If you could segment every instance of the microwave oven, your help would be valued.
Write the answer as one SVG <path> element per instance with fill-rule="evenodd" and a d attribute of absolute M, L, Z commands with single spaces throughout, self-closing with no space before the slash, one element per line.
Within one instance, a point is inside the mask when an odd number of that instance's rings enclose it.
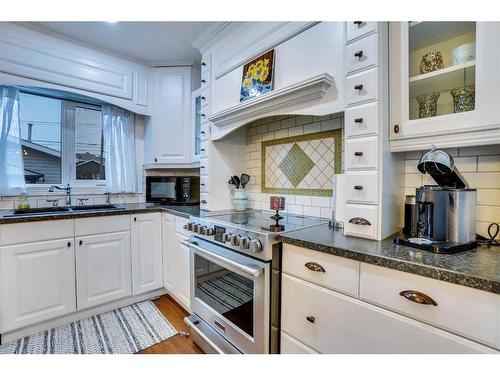
<path fill-rule="evenodd" d="M 161 177 L 155 176 L 146 176 L 146 201 L 152 203 L 170 205 L 196 205 L 200 203 L 200 176 L 165 176 Z"/>

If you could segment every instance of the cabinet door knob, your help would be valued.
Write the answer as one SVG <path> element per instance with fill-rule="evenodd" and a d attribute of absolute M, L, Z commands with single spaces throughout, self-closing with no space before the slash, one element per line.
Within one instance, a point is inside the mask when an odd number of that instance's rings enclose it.
<path fill-rule="evenodd" d="M 361 151 L 356 151 L 355 153 L 354 151 L 354 156 L 359 156 L 357 157 L 363 156 L 363 152 Z"/>
<path fill-rule="evenodd" d="M 353 122 L 358 123 L 362 123 L 363 122 L 363 118 L 357 118 L 353 120 L 355 121 Z"/>
<path fill-rule="evenodd" d="M 359 85 L 355 85 L 354 88 L 355 90 L 359 90 L 359 91 L 363 90 L 363 84 L 357 84 Z"/>
<path fill-rule="evenodd" d="M 366 225 L 370 226 L 371 224 L 369 221 L 364 218 L 360 217 L 354 217 L 349 220 L 349 223 L 359 225 Z"/>
<path fill-rule="evenodd" d="M 306 319 L 308 321 L 311 323 L 315 323 L 315 317 L 313 316 L 307 316 Z"/>
<path fill-rule="evenodd" d="M 206 82 L 205 78 L 204 80 L 203 78 L 201 81 L 202 84 L 205 84 Z"/>
<path fill-rule="evenodd" d="M 201 66 L 206 66 L 206 63 L 205 62 L 201 62 Z"/>
<path fill-rule="evenodd" d="M 354 56 L 357 57 L 358 59 L 361 58 L 363 55 L 363 51 L 361 50 L 356 52 L 355 51 Z"/>
<path fill-rule="evenodd" d="M 203 148 L 199 150 L 201 151 L 199 152 L 203 152 L 207 151 Z"/>
<path fill-rule="evenodd" d="M 399 293 L 400 295 L 409 300 L 416 303 L 420 304 L 437 306 L 437 304 L 432 298 L 425 294 L 421 292 L 412 290 L 404 290 Z"/>
<path fill-rule="evenodd" d="M 137 217 L 134 217 L 134 222 L 138 221 L 137 220 Z"/>
<path fill-rule="evenodd" d="M 399 133 L 400 128 L 399 125 L 395 124 L 397 125 L 394 125 L 394 131 L 395 133 Z"/>
<path fill-rule="evenodd" d="M 206 132 L 204 131 L 199 132 L 202 134 L 206 134 Z"/>
<path fill-rule="evenodd" d="M 200 116 L 203 118 L 204 118 L 207 116 L 203 113 L 202 112 Z"/>
<path fill-rule="evenodd" d="M 67 246 L 68 248 L 71 247 L 71 242 L 67 242 Z"/>
<path fill-rule="evenodd" d="M 207 204 L 207 201 L 205 200 L 201 200 L 202 205 L 203 204 Z"/>
<path fill-rule="evenodd" d="M 157 162 L 157 158 L 155 158 L 154 160 L 155 164 Z"/>
<path fill-rule="evenodd" d="M 201 96 L 200 99 L 202 100 L 206 100 L 205 96 Z"/>
<path fill-rule="evenodd" d="M 305 267 L 314 272 L 319 272 L 326 273 L 326 271 L 323 266 L 315 262 L 307 262 L 306 264 L 305 262 Z"/>
<path fill-rule="evenodd" d="M 82 245 L 83 243 L 83 241 L 81 239 L 79 242 L 79 245 Z"/>
<path fill-rule="evenodd" d="M 363 186 L 359 185 L 355 185 L 354 188 L 356 190 L 362 190 L 363 188 Z"/>
<path fill-rule="evenodd" d="M 358 29 L 362 23 L 362 21 L 354 21 L 353 23 L 358 26 Z"/>

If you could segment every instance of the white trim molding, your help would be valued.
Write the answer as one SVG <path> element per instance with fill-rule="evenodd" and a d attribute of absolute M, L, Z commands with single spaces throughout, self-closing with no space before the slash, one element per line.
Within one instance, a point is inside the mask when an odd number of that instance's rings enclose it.
<path fill-rule="evenodd" d="M 215 126 L 211 134 L 212 140 L 219 139 L 240 127 L 254 120 L 272 115 L 287 113 L 292 113 L 302 108 L 304 103 L 316 100 L 321 99 L 326 92 L 328 88 L 334 84 L 334 79 L 329 73 L 323 73 L 300 82 L 247 101 L 211 115 L 208 118 Z"/>
<path fill-rule="evenodd" d="M 236 23 L 234 22 L 218 22 L 204 33 L 195 39 L 191 44 L 195 49 L 199 50 L 202 54 L 219 40 L 223 37 L 224 33 L 229 25 Z"/>

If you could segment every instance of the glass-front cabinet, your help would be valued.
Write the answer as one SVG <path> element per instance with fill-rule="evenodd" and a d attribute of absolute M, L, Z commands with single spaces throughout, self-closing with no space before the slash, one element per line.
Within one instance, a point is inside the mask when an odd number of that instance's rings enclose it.
<path fill-rule="evenodd" d="M 201 139 L 201 115 L 202 99 L 201 90 L 200 89 L 193 91 L 192 96 L 191 108 L 192 112 L 192 143 L 192 162 L 199 162 L 200 157 Z"/>
<path fill-rule="evenodd" d="M 500 95 L 500 75 L 497 67 L 500 62 L 500 55 L 496 40 L 500 37 L 500 23 L 470 22 L 412 22 L 390 22 L 389 47 L 389 72 L 391 107 L 390 131 L 391 135 L 391 148 L 396 151 L 425 148 L 432 143 L 449 147 L 482 144 L 489 138 L 489 143 L 495 143 L 494 138 L 498 137 L 496 142 L 500 142 L 500 104 L 491 98 Z"/>

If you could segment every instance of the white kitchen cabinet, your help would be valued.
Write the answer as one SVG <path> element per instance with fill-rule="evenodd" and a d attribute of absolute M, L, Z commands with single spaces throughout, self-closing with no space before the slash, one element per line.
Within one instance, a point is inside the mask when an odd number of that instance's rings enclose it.
<path fill-rule="evenodd" d="M 76 310 L 75 281 L 75 247 L 73 238 L 39 242 L 0 247 L 0 261 L 1 311 L 0 332 L 6 332 L 74 312 Z"/>
<path fill-rule="evenodd" d="M 156 212 L 154 213 L 138 214 L 130 216 L 131 224 L 131 248 L 132 270 L 132 294 L 136 295 L 161 288 L 163 286 L 162 253 L 162 232 L 161 213 Z"/>
<path fill-rule="evenodd" d="M 182 243 L 187 237 L 184 232 L 183 225 L 187 224 L 187 219 L 182 218 L 169 214 L 163 214 L 163 245 L 164 267 L 164 287 L 168 290 L 170 295 L 187 310 L 190 311 L 190 279 L 189 248 Z"/>
<path fill-rule="evenodd" d="M 358 300 L 285 274 L 282 275 L 282 329 L 284 333 L 297 339 L 308 347 L 321 353 L 474 353 L 490 353 L 494 350 L 439 329 L 402 316 Z"/>
<path fill-rule="evenodd" d="M 495 94 L 500 91 L 500 73 L 498 66 L 500 51 L 496 46 L 500 36 L 500 23 L 496 22 L 391 22 L 389 35 L 391 112 L 390 117 L 391 150 L 396 151 L 427 149 L 431 143 L 443 147 L 458 147 L 500 143 L 500 108 Z M 474 106 L 455 110 L 452 89 L 471 87 L 475 89 Z M 421 71 L 420 67 L 423 56 L 429 52 L 441 52 L 443 64 L 436 71 Z M 473 45 L 471 58 L 467 60 L 454 60 L 454 50 L 467 43 L 475 43 L 475 57 Z M 436 107 L 435 111 L 420 111 L 418 101 L 422 102 L 425 95 L 431 92 L 439 93 L 437 100 L 428 100 Z"/>
<path fill-rule="evenodd" d="M 152 167 L 164 165 L 190 166 L 192 162 L 192 149 L 194 145 L 192 141 L 191 90 L 191 67 L 163 67 L 154 69 L 154 81 L 155 87 L 154 91 L 153 114 L 146 131 L 146 142 L 148 149 L 146 156 L 146 164 L 153 164 Z"/>
<path fill-rule="evenodd" d="M 130 232 L 119 232 L 113 233 L 79 237 L 76 238 L 77 247 L 76 252 L 76 275 L 77 305 L 79 310 L 103 304 L 112 301 L 131 296 L 132 292 L 131 271 Z"/>

